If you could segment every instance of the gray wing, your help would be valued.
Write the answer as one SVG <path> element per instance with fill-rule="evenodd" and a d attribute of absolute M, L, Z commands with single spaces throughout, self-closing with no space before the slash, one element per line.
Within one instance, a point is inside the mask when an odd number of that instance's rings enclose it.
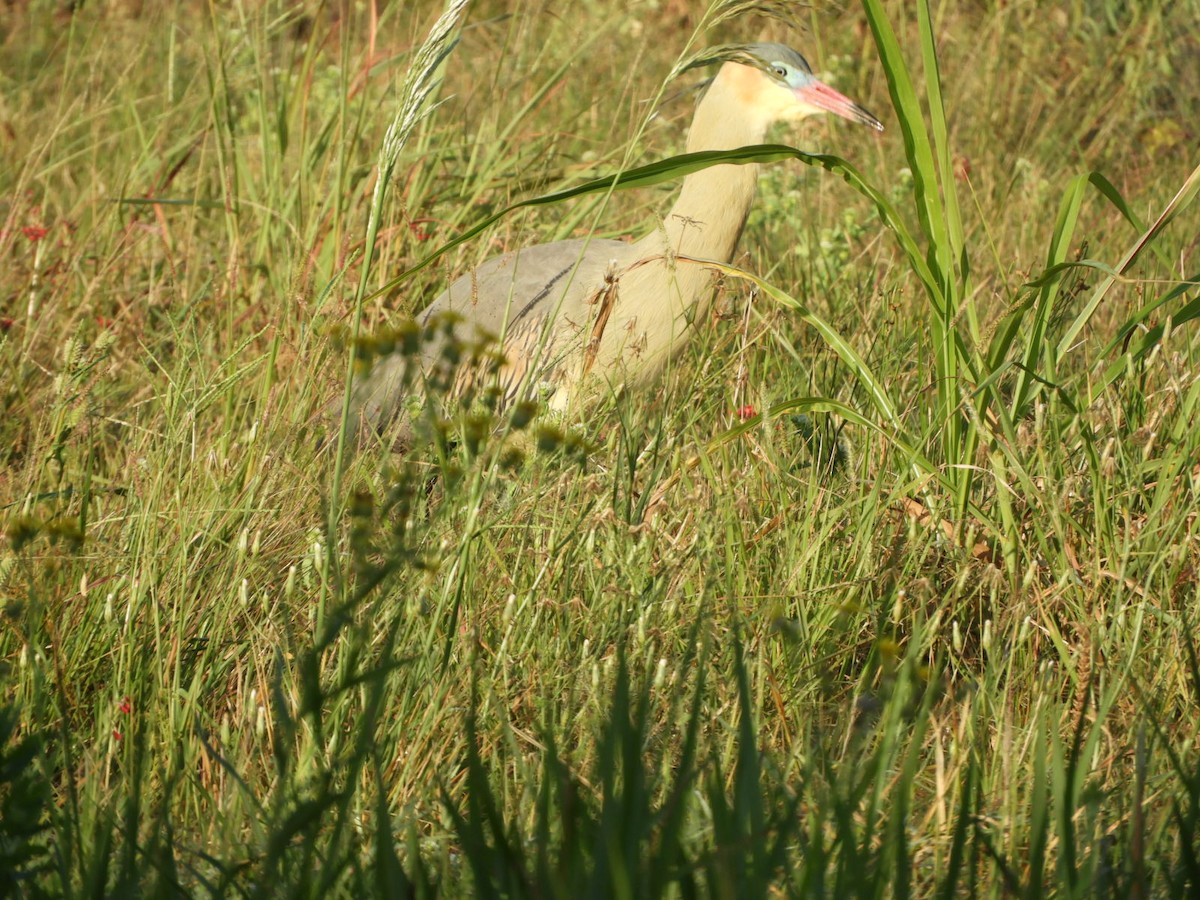
<path fill-rule="evenodd" d="M 573 314 L 600 286 L 610 263 L 628 252 L 630 245 L 619 241 L 595 239 L 575 239 L 534 246 L 487 260 L 476 269 L 457 280 L 417 316 L 422 325 L 437 313 L 451 311 L 462 317 L 465 324 L 483 329 L 498 336 L 503 332 L 522 327 L 532 320 L 545 321 L 560 314 Z"/>
<path fill-rule="evenodd" d="M 455 321 L 450 333 L 458 346 L 477 344 L 481 338 L 499 341 L 507 362 L 500 374 L 501 386 L 509 400 L 533 362 L 538 364 L 538 377 L 556 368 L 565 352 L 563 336 L 586 326 L 590 301 L 604 284 L 605 275 L 620 265 L 632 245 L 616 240 L 575 239 L 534 246 L 490 259 L 456 281 L 415 317 L 422 326 L 449 312 Z M 378 360 L 368 375 L 353 388 L 352 416 L 363 425 L 380 432 L 396 417 L 417 379 L 407 370 L 409 360 L 398 354 Z M 448 333 L 429 344 L 420 353 L 421 374 L 428 376 L 443 359 Z M 463 389 L 474 373 L 467 367 L 461 367 L 450 394 Z"/>

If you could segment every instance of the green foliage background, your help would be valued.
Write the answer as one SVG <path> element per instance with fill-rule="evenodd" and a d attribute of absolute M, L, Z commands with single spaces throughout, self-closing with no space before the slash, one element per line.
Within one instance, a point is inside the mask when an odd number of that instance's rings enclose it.
<path fill-rule="evenodd" d="M 1200 469 L 1195 302 L 1200 35 L 1196 2 L 957 3 L 824 5 L 731 6 L 684 1 L 472 4 L 424 118 L 395 157 L 388 197 L 376 193 L 377 161 L 417 47 L 442 9 L 431 3 L 28 1 L 0 6 L 0 583 L 0 813 L 0 889 L 15 894 L 536 895 L 1186 895 L 1200 883 L 1196 620 Z M 339 455 L 317 413 L 343 389 L 346 327 L 369 334 L 424 306 L 451 276 L 508 247 L 590 232 L 617 236 L 648 229 L 670 202 L 672 183 L 517 211 L 389 291 L 373 292 L 479 221 L 516 202 L 670 156 L 682 147 L 697 72 L 663 83 L 688 49 L 767 37 L 801 48 L 819 74 L 881 116 L 887 133 L 813 119 L 773 139 L 840 160 L 764 164 L 755 213 L 732 272 L 684 358 L 657 392 L 599 405 L 585 419 L 395 456 L 378 446 Z M 1109 287 L 1105 281 L 1182 188 L 1176 215 Z"/>

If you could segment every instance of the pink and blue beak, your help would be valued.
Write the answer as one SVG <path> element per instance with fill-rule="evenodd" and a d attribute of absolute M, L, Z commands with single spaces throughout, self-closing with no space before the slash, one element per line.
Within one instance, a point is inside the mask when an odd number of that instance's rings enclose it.
<path fill-rule="evenodd" d="M 793 88 L 794 93 L 798 99 L 810 105 L 856 123 L 867 125 L 879 131 L 884 131 L 883 126 L 877 118 L 857 103 L 808 74 L 807 82 Z"/>
<path fill-rule="evenodd" d="M 804 57 L 792 48 L 776 43 L 755 43 L 740 48 L 749 60 L 748 64 L 755 65 L 783 86 L 790 90 L 797 101 L 813 109 L 825 111 L 856 123 L 867 125 L 879 131 L 884 131 L 883 126 L 877 118 L 861 106 L 822 82 L 813 75 L 812 68 Z"/>

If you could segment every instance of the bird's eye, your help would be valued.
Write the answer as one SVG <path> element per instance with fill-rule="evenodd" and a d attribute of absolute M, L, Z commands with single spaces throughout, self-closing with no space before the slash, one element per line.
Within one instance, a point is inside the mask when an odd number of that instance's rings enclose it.
<path fill-rule="evenodd" d="M 776 64 L 773 68 L 773 73 L 781 78 L 786 79 L 788 75 L 788 71 L 786 67 L 780 64 Z"/>

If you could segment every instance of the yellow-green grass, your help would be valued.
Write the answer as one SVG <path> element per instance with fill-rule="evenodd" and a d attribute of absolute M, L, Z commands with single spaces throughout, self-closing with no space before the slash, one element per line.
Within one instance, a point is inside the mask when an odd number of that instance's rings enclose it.
<path fill-rule="evenodd" d="M 0 658 L 5 666 L 0 773 L 5 889 L 37 893 L 359 894 L 400 885 L 455 894 L 724 895 L 1184 895 L 1200 883 L 1196 630 L 1200 386 L 1194 323 L 1183 322 L 1135 360 L 1146 327 L 1168 323 L 1196 294 L 1181 292 L 1123 340 L 1123 325 L 1196 273 L 1197 210 L 1186 205 L 1109 291 L 1066 352 L 1052 352 L 1107 275 L 1194 172 L 1200 115 L 1197 3 L 944 3 L 931 9 L 947 127 L 944 151 L 970 270 L 953 272 L 950 338 L 879 206 L 836 174 L 794 160 L 767 164 L 738 265 L 766 284 L 727 277 L 689 352 L 658 391 L 599 404 L 583 423 L 538 422 L 509 455 L 460 443 L 396 458 L 378 446 L 340 454 L 316 414 L 344 388 L 347 329 L 369 334 L 422 307 L 454 275 L 501 249 L 578 234 L 637 233 L 669 204 L 671 184 L 518 211 L 379 297 L 371 292 L 502 207 L 681 151 L 697 71 L 663 84 L 682 52 L 736 40 L 782 39 L 885 122 L 886 133 L 812 120 L 775 140 L 847 160 L 911 233 L 921 235 L 913 173 L 867 14 L 886 15 L 924 104 L 928 89 L 916 4 L 784 6 L 792 25 L 745 10 L 723 21 L 699 2 L 471 5 L 427 116 L 399 151 L 386 196 L 375 193 L 377 162 L 415 51 L 442 9 L 434 4 L 204 3 L 28 2 L 0 10 L 0 506 Z M 1073 180 L 1094 171 L 1116 188 L 1128 212 Z M 1061 291 L 1042 292 L 1048 260 L 1092 260 L 1062 271 Z M 374 259 L 359 290 L 371 204 L 379 212 Z M 1059 204 L 1081 187 L 1076 225 L 1063 227 Z"/>

